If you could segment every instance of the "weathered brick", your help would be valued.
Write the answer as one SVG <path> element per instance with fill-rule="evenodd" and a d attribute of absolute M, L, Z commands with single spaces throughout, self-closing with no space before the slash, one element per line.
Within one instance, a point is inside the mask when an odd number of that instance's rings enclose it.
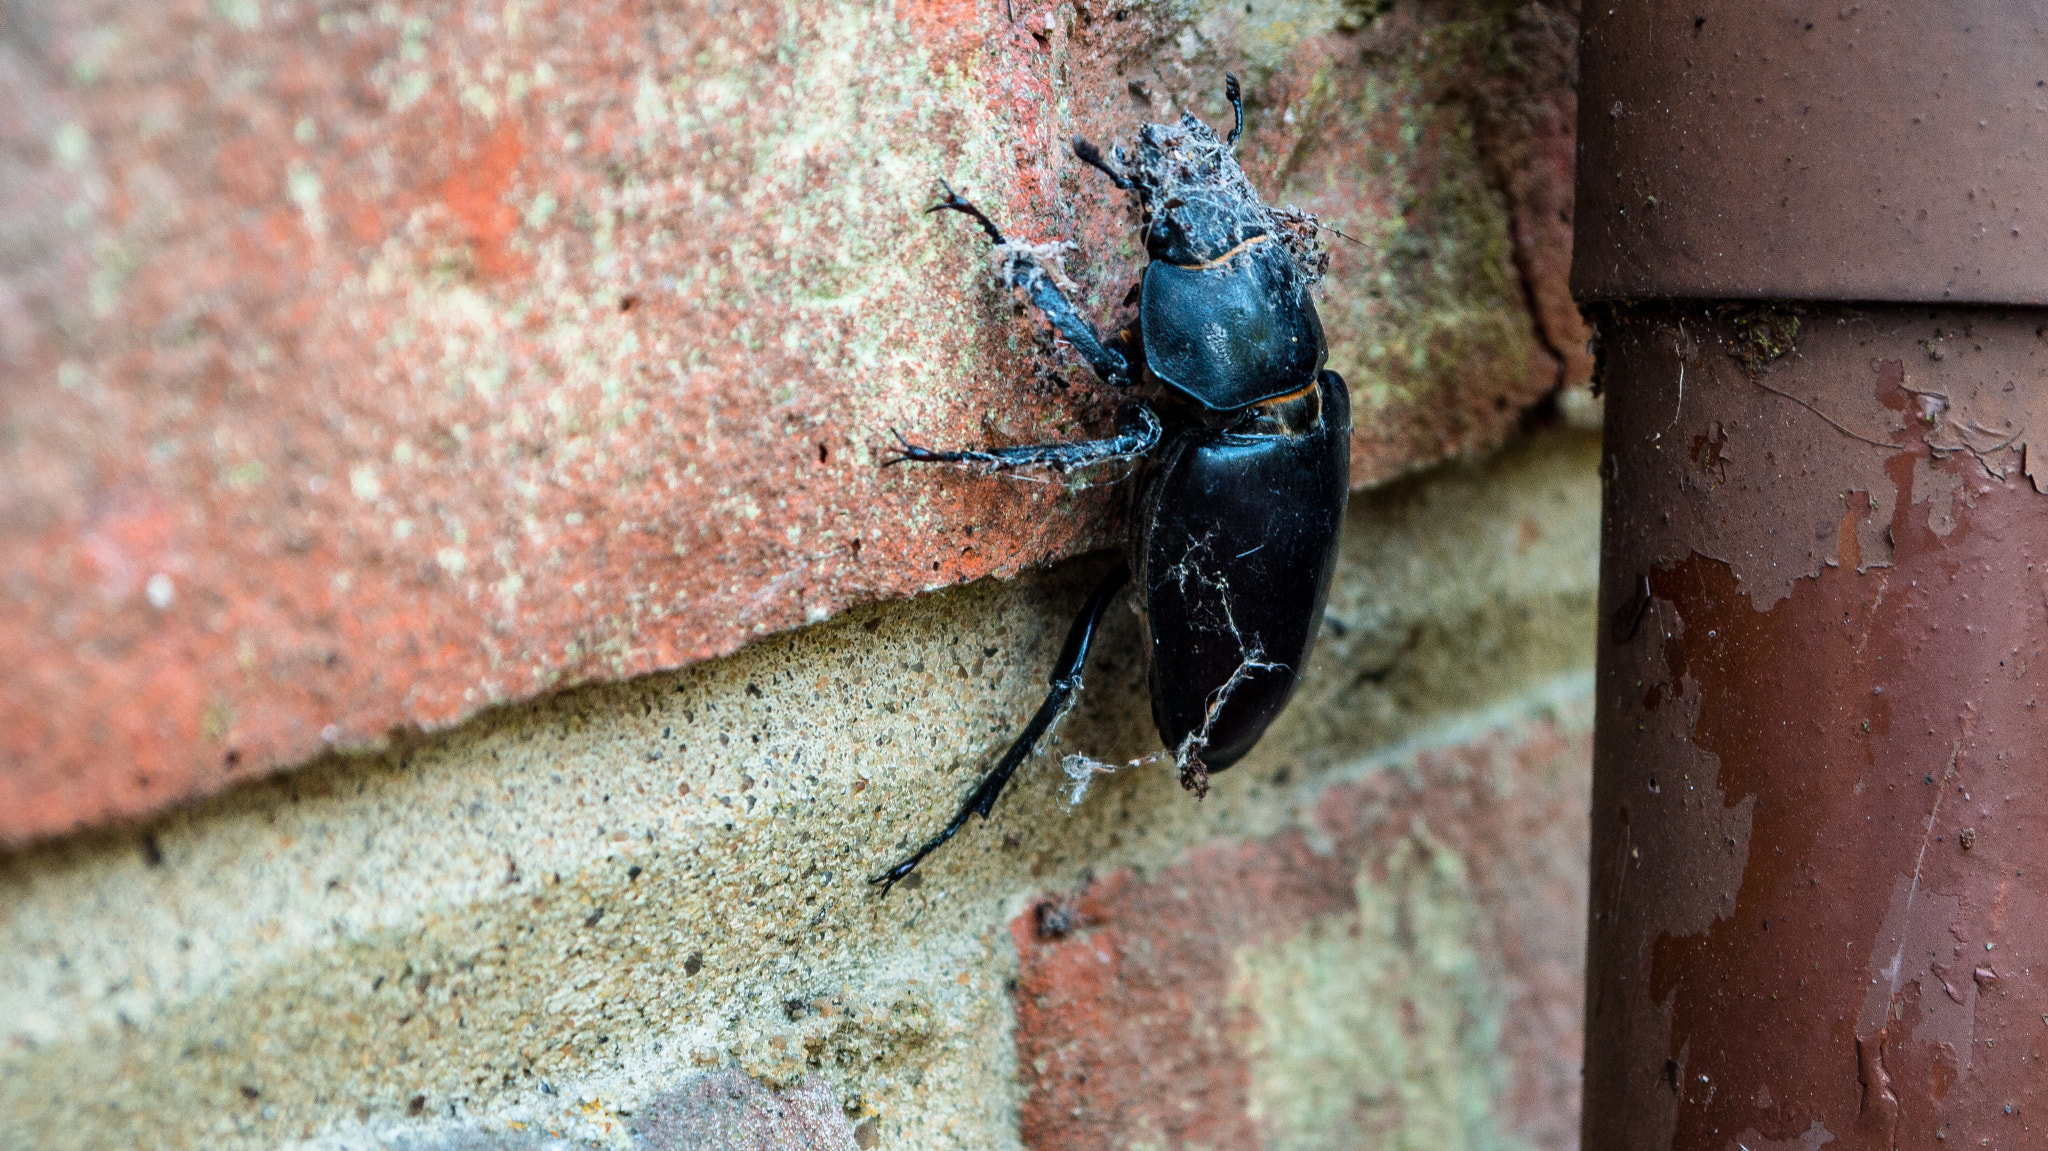
<path fill-rule="evenodd" d="M 1420 756 L 1413 768 L 1327 789 L 1316 808 L 1313 833 L 1203 844 L 1149 878 L 1124 869 L 1033 908 L 1011 924 L 1022 963 L 1015 994 L 1025 1143 L 1036 1148 L 1198 1147 L 1219 1149 L 1500 1146 L 1511 1136 L 1534 1148 L 1576 1146 L 1580 990 L 1587 741 L 1548 730 L 1513 744 L 1496 739 Z"/>
<path fill-rule="evenodd" d="M 919 216 L 941 175 L 967 187 L 1025 237 L 1078 239 L 1072 270 L 1092 310 L 1113 317 L 1135 264 L 1128 206 L 1065 154 L 1073 132 L 1107 140 L 1185 105 L 1217 118 L 1223 69 L 1243 73 L 1252 99 L 1245 159 L 1259 184 L 1344 228 L 1323 311 L 1360 412 L 1353 473 L 1365 483 L 1496 444 L 1571 358 L 1561 276 L 1570 22 L 1542 7 L 1407 1 L 1359 28 L 1343 4 L 1261 8 L 912 0 L 892 12 L 849 3 L 302 2 L 100 2 L 11 10 L 0 30 L 0 372 L 0 569 L 0 844 L 154 809 L 341 748 L 369 746 L 569 684 L 675 667 L 863 602 L 1026 568 L 1114 538 L 1115 492 L 876 468 L 892 425 L 935 441 L 1029 440 L 1101 427 L 1114 400 L 1044 349 L 993 288 L 972 231 Z"/>
<path fill-rule="evenodd" d="M 1013 1150 L 1042 1031 L 1017 1027 L 1012 985 L 1034 953 L 1013 944 L 1017 911 L 1105 876 L 1111 939 L 1208 1019 L 1267 1021 L 1209 1049 L 1274 1124 L 1292 1098 L 1271 1085 L 1324 1064 L 1346 1074 L 1353 1026 L 1414 1000 L 1416 1099 L 1407 1130 L 1466 1103 L 1426 1089 L 1461 1082 L 1540 1147 L 1565 1146 L 1574 1091 L 1579 907 L 1554 905 L 1584 883 L 1584 757 L 1594 645 L 1598 442 L 1583 435 L 1542 435 L 1475 466 L 1451 466 L 1352 500 L 1325 633 L 1290 705 L 1259 746 L 1197 803 L 1161 764 L 1113 772 L 1074 803 L 1058 761 L 1068 751 L 1117 763 L 1155 748 L 1138 619 L 1120 607 L 1107 620 L 1080 705 L 998 804 L 885 900 L 866 880 L 936 828 L 1042 698 L 1046 668 L 1105 557 L 853 612 L 672 673 L 588 686 L 506 708 L 396 752 L 335 758 L 150 820 L 0 855 L 0 1147 L 465 1151 L 627 1146 L 667 1108 L 682 1132 L 764 1108 L 824 1123 L 828 1087 L 862 1147 Z M 1235 905 L 1173 907 L 1157 877 L 1209 858 L 1243 861 Z M 1475 1016 L 1503 1033 L 1493 1086 L 1453 1037 Z M 1138 947 L 1163 931 L 1148 905 L 1195 933 L 1182 951 L 1151 962 Z M 1308 888 L 1319 903 L 1253 907 L 1244 886 Z M 670 1103 L 716 1081 L 744 1096 L 732 1110 Z M 1132 1043 L 1159 1043 L 1112 997 L 1100 1018 Z M 1432 950 L 1380 928 L 1390 907 L 1425 927 Z M 1469 974 L 1440 994 L 1393 993 L 1387 983 L 1443 988 L 1445 970 Z M 1304 877 L 1273 876 L 1273 859 L 1296 860 Z M 1222 972 L 1224 987 L 1186 978 L 1188 970 Z"/>

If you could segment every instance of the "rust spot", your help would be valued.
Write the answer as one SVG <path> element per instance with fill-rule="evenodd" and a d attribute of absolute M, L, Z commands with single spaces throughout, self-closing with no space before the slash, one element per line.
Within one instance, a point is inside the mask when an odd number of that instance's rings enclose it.
<path fill-rule="evenodd" d="M 1859 528 L 1868 515 L 1870 501 L 1866 493 L 1851 490 L 1844 495 L 1845 506 L 1837 537 L 1839 565 L 1854 570 L 1862 570 L 1862 559 L 1859 538 Z"/>
<path fill-rule="evenodd" d="M 1888 409 L 1902 414 L 1907 411 L 1911 398 L 1905 391 L 1904 360 L 1884 359 L 1876 362 L 1877 380 L 1877 398 Z"/>
<path fill-rule="evenodd" d="M 1938 1102 L 1945 1098 L 1961 1075 L 1956 1053 L 1952 1044 L 1944 1042 L 1937 1045 L 1931 1065 L 1929 1081 L 1929 1096 L 1932 1101 Z"/>

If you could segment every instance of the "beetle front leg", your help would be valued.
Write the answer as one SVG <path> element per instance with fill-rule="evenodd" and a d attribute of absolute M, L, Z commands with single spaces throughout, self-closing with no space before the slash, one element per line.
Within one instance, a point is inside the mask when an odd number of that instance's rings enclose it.
<path fill-rule="evenodd" d="M 1135 401 L 1123 409 L 1117 435 L 1101 439 L 1069 443 L 1039 444 L 977 450 L 935 450 L 910 443 L 892 429 L 902 447 L 902 453 L 883 461 L 883 467 L 905 462 L 978 464 L 996 472 L 1041 465 L 1061 474 L 1113 460 L 1134 458 L 1147 454 L 1159 444 L 1163 434 L 1163 424 L 1149 405 Z"/>
<path fill-rule="evenodd" d="M 1099 584 L 1072 625 L 1050 678 L 1051 688 L 1036 713 L 993 770 L 971 792 L 946 827 L 900 863 L 869 881 L 882 887 L 884 897 L 895 884 L 909 875 L 923 859 L 951 839 L 965 824 L 970 814 L 978 813 L 986 821 L 1005 786 L 1081 688 L 1083 666 L 1109 603 L 1130 579 L 1128 564 L 1121 563 Z"/>
<path fill-rule="evenodd" d="M 1008 240 L 988 216 L 941 180 L 947 198 L 925 211 L 956 211 L 974 220 L 998 247 L 1008 252 L 1010 279 L 1063 337 L 1068 340 L 1100 379 L 1117 387 L 1131 384 L 1129 360 L 1118 341 L 1106 343 L 1030 252 Z"/>

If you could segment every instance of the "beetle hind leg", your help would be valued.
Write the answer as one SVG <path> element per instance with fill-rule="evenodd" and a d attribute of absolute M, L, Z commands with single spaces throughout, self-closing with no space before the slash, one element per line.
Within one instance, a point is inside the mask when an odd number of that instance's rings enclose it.
<path fill-rule="evenodd" d="M 1127 564 L 1121 562 L 1098 585 L 1071 627 L 1050 678 L 1050 690 L 1029 723 L 997 764 L 968 795 L 947 826 L 902 861 L 869 881 L 882 887 L 884 896 L 895 884 L 910 875 L 922 861 L 963 829 L 970 814 L 978 814 L 986 821 L 1009 780 L 1064 711 L 1081 687 L 1081 671 L 1108 605 L 1131 578 Z"/>

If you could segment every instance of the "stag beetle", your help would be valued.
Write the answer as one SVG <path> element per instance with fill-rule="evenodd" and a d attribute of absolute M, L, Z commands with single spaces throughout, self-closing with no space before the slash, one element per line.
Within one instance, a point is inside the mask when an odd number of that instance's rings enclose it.
<path fill-rule="evenodd" d="M 1177 124 L 1143 124 L 1131 157 L 1118 146 L 1109 158 L 1081 137 L 1071 143 L 1076 157 L 1137 198 L 1149 262 L 1136 289 L 1137 323 L 1105 340 L 1064 294 L 1042 247 L 1011 242 L 989 217 L 942 182 L 945 198 L 927 212 L 953 211 L 971 218 L 999 250 L 1004 277 L 1110 386 L 1133 390 L 1112 437 L 1094 441 L 958 451 L 937 451 L 904 441 L 893 463 L 958 463 L 998 471 L 1033 466 L 1065 471 L 1117 459 L 1141 463 L 1125 557 L 1090 595 L 1064 642 L 1039 710 L 945 828 L 897 865 L 870 880 L 887 890 L 960 830 L 972 812 L 987 819 L 1007 782 L 1076 695 L 1089 649 L 1109 603 L 1134 578 L 1139 588 L 1154 721 L 1187 790 L 1205 796 L 1210 776 L 1246 756 L 1287 702 L 1317 638 L 1349 490 L 1350 395 L 1341 376 L 1324 367 L 1328 347 L 1309 291 L 1326 266 L 1314 216 L 1264 206 L 1234 157 L 1244 118 L 1239 83 L 1225 76 L 1235 124 L 1225 139 L 1185 111 Z"/>

